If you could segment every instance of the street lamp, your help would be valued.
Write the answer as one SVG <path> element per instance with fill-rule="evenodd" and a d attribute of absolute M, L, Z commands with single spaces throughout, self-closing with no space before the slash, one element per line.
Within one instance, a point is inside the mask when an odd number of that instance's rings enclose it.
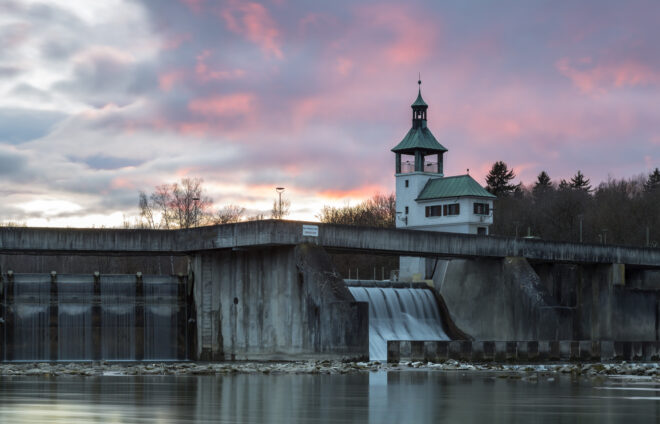
<path fill-rule="evenodd" d="M 278 218 L 281 219 L 282 219 L 282 192 L 286 191 L 284 187 L 276 187 L 276 192 L 278 193 L 279 197 L 279 207 Z"/>
<path fill-rule="evenodd" d="M 192 227 L 194 227 L 198 225 L 198 216 L 199 210 L 198 212 L 200 198 L 198 197 L 193 197 L 192 200 L 194 202 L 193 207 L 192 215 L 190 218 L 192 222 L 188 224 Z"/>

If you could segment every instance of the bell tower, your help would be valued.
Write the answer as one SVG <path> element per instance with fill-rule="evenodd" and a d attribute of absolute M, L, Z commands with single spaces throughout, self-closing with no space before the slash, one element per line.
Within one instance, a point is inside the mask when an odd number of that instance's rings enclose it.
<path fill-rule="evenodd" d="M 443 177 L 443 156 L 448 150 L 437 141 L 427 126 L 427 112 L 428 106 L 421 96 L 421 80 L 420 78 L 417 98 L 411 106 L 412 110 L 412 127 L 400 143 L 390 151 L 395 152 L 395 162 L 397 227 L 407 227 L 409 223 L 409 217 L 416 205 L 415 199 L 429 179 Z"/>

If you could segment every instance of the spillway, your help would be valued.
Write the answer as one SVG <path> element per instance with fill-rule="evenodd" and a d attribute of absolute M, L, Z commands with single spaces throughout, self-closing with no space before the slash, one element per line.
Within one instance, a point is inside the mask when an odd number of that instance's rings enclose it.
<path fill-rule="evenodd" d="M 185 295 L 185 279 L 171 276 L 153 275 L 103 275 L 9 274 L 0 280 L 0 361 L 73 361 L 106 360 L 128 361 L 143 360 L 181 360 L 187 358 L 187 305 Z"/>
<path fill-rule="evenodd" d="M 370 360 L 387 360 L 387 340 L 450 340 L 444 330 L 439 309 L 435 298 L 429 289 L 411 288 L 365 287 L 348 287 L 357 302 L 369 302 L 369 352 Z"/>

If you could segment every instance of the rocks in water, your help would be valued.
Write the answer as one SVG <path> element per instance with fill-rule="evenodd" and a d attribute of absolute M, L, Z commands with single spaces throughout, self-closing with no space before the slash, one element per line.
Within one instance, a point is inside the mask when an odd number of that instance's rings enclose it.
<path fill-rule="evenodd" d="M 557 375 L 569 375 L 573 377 L 607 377 L 623 379 L 648 379 L 660 382 L 660 366 L 656 363 L 594 363 L 588 364 L 570 363 L 537 364 L 469 363 L 450 359 L 441 363 L 423 362 L 402 362 L 398 364 L 390 364 L 377 362 L 309 361 L 285 362 L 233 362 L 211 363 L 182 362 L 144 363 L 81 362 L 65 363 L 0 363 L 0 375 L 9 376 L 21 375 L 32 376 L 134 376 L 157 375 L 222 375 L 239 373 L 244 374 L 341 374 L 383 371 L 390 372 L 405 372 L 412 371 L 441 372 L 462 371 L 488 373 L 496 377 L 510 378 L 533 382 L 539 377 L 545 377 L 549 381 Z"/>

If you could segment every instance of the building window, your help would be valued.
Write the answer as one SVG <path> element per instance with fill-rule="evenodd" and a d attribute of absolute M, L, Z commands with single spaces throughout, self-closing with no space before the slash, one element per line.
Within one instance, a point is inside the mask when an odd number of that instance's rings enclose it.
<path fill-rule="evenodd" d="M 409 186 L 409 180 L 406 179 L 405 182 L 405 187 L 408 188 Z"/>
<path fill-rule="evenodd" d="M 441 204 L 436 206 L 426 206 L 425 211 L 425 216 L 427 217 L 442 216 L 442 208 Z"/>
<path fill-rule="evenodd" d="M 451 204 L 447 205 L 443 205 L 443 213 L 445 216 L 458 215 L 460 214 L 460 205 L 458 204 Z"/>
<path fill-rule="evenodd" d="M 489 204 L 487 203 L 475 203 L 473 204 L 474 208 L 474 214 L 481 215 L 489 215 L 490 209 Z"/>
<path fill-rule="evenodd" d="M 478 227 L 477 230 L 477 234 L 480 235 L 487 235 L 487 228 L 485 227 Z"/>
<path fill-rule="evenodd" d="M 407 205 L 405 208 L 405 214 L 407 215 L 409 212 L 409 208 Z"/>

